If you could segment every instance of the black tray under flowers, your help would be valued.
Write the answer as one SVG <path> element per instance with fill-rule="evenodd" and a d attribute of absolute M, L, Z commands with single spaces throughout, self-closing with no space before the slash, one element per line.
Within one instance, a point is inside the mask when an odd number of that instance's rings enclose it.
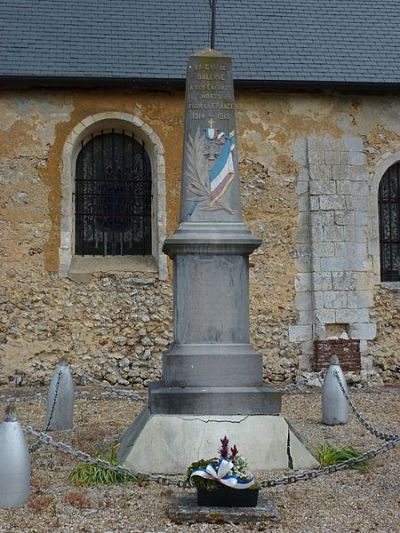
<path fill-rule="evenodd" d="M 197 501 L 199 506 L 218 507 L 257 507 L 259 489 L 255 489 L 251 488 L 247 489 L 235 489 L 222 485 L 213 490 L 197 489 Z"/>

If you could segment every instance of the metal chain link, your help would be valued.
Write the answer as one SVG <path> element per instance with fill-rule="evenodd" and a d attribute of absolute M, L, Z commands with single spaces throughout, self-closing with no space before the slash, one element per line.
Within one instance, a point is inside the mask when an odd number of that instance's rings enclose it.
<path fill-rule="evenodd" d="M 102 388 L 107 391 L 111 395 L 119 396 L 121 397 L 139 400 L 143 400 L 147 397 L 146 393 L 143 393 L 126 390 L 122 390 L 118 388 L 106 384 L 92 377 L 78 371 L 72 370 L 73 375 L 79 378 L 85 382 Z"/>
<path fill-rule="evenodd" d="M 336 464 L 317 469 L 311 470 L 288 476 L 276 479 L 264 480 L 260 482 L 260 488 L 268 488 L 283 485 L 294 484 L 292 483 L 303 481 L 308 481 L 322 476 L 327 475 L 349 468 L 354 465 L 373 458 L 392 449 L 400 443 L 400 436 L 386 442 L 378 448 L 370 450 L 355 458 L 352 458 Z"/>
<path fill-rule="evenodd" d="M 43 393 L 39 392 L 34 394 L 22 396 L 10 396 L 6 395 L 0 396 L 0 401 L 20 403 L 27 402 L 38 399 L 42 399 L 46 398 L 47 394 L 48 393 Z"/>
<path fill-rule="evenodd" d="M 144 481 L 152 481 L 164 485 L 172 485 L 182 488 L 186 488 L 188 485 L 187 481 L 170 479 L 164 476 L 158 476 L 141 472 L 136 472 L 127 468 L 117 465 L 113 465 L 107 461 L 98 457 L 92 456 L 80 450 L 75 449 L 71 446 L 63 442 L 54 440 L 51 436 L 43 432 L 34 430 L 31 426 L 24 427 L 24 432 L 37 438 L 42 443 L 53 447 L 64 453 L 69 455 L 79 460 L 88 462 L 109 470 L 122 474 L 131 476 Z"/>
<path fill-rule="evenodd" d="M 339 374 L 335 370 L 334 375 L 338 383 L 340 388 L 348 403 L 354 413 L 356 417 L 363 426 L 368 432 L 372 434 L 376 437 L 382 440 L 390 441 L 399 437 L 399 435 L 387 433 L 371 425 L 356 408 L 352 400 L 343 386 L 340 380 Z"/>

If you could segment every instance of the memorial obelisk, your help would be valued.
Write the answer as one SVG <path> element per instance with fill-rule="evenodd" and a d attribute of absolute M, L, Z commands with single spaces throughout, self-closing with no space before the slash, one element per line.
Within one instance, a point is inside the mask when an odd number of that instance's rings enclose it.
<path fill-rule="evenodd" d="M 125 464 L 141 471 L 171 473 L 183 472 L 192 461 L 214 455 L 220 438 L 227 434 L 256 469 L 315 466 L 315 461 L 293 433 L 280 413 L 282 394 L 263 384 L 262 356 L 251 347 L 249 335 L 249 256 L 262 242 L 253 236 L 242 220 L 238 163 L 238 139 L 235 122 L 235 107 L 231 59 L 213 49 L 206 49 L 190 56 L 187 71 L 184 149 L 182 177 L 180 223 L 173 236 L 165 241 L 164 251 L 174 262 L 174 341 L 169 351 L 163 355 L 162 381 L 150 384 L 148 405 L 122 437 L 119 458 Z M 292 450 L 288 453 L 288 441 Z"/>

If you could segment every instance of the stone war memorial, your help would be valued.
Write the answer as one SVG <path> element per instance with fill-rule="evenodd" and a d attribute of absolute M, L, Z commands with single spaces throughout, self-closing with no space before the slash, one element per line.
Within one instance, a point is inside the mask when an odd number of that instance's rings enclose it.
<path fill-rule="evenodd" d="M 183 473 L 192 461 L 214 453 L 215 443 L 224 434 L 231 436 L 256 469 L 289 468 L 306 468 L 318 464 L 280 414 L 281 393 L 264 384 L 261 355 L 252 348 L 249 338 L 249 256 L 262 242 L 255 238 L 242 220 L 238 163 L 238 138 L 235 122 L 235 107 L 231 58 L 211 48 L 192 55 L 188 61 L 186 89 L 184 150 L 182 173 L 180 223 L 172 237 L 165 240 L 164 251 L 174 262 L 174 343 L 163 356 L 162 380 L 150 384 L 148 405 L 122 437 L 119 460 L 133 469 L 157 473 Z"/>

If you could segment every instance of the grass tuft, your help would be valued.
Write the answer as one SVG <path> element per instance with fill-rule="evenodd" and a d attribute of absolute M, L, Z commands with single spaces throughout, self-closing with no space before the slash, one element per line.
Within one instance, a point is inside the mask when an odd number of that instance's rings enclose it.
<path fill-rule="evenodd" d="M 314 452 L 317 459 L 322 467 L 328 466 L 340 463 L 346 460 L 359 457 L 362 453 L 352 446 L 348 445 L 338 446 L 336 447 L 327 442 L 325 442 L 315 447 Z M 366 461 L 362 461 L 362 462 L 354 464 L 351 468 L 355 469 L 362 473 L 366 472 L 368 468 Z"/>
<path fill-rule="evenodd" d="M 137 481 L 136 477 L 121 473 L 112 471 L 101 467 L 101 466 L 86 462 L 82 462 L 75 467 L 69 475 L 68 478 L 74 485 L 81 486 L 106 485 L 128 483 L 128 482 Z M 107 461 L 113 465 L 118 465 L 117 454 L 119 443 L 115 444 L 117 445 L 112 446 L 108 454 L 97 453 L 96 456 Z"/>

